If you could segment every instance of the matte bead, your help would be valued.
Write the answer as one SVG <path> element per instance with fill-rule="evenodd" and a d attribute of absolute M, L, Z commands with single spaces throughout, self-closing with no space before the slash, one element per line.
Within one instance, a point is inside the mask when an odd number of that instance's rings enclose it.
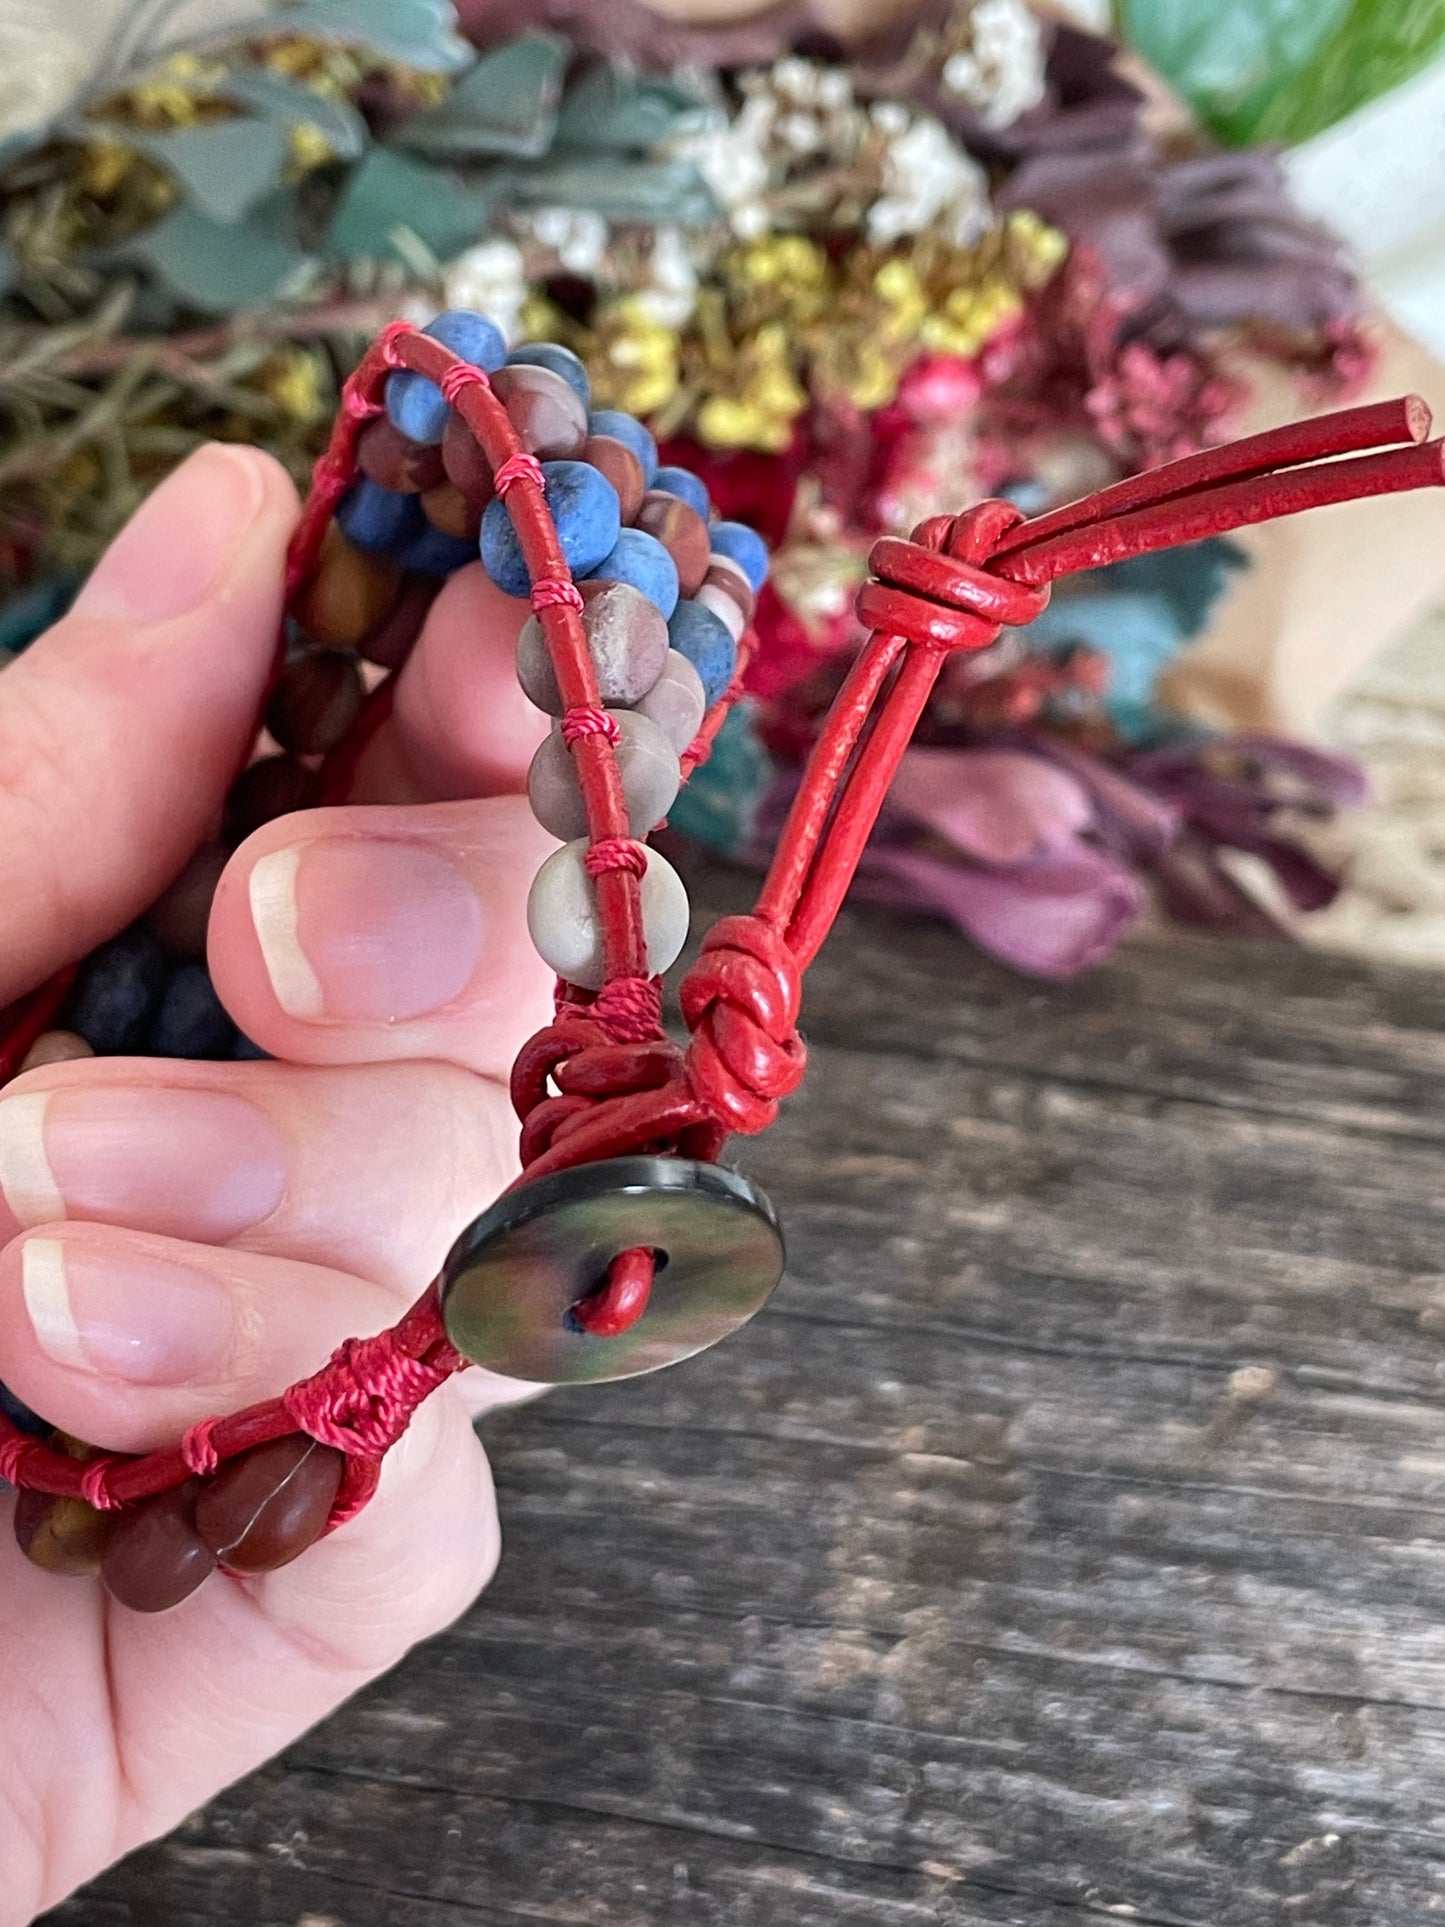
<path fill-rule="evenodd" d="M 315 572 L 296 597 L 292 612 L 295 620 L 311 639 L 328 647 L 354 647 L 364 635 L 381 623 L 396 600 L 401 578 L 400 566 L 388 556 L 364 552 L 353 545 L 334 522 L 327 530 Z"/>
<path fill-rule="evenodd" d="M 180 963 L 173 972 L 146 1039 L 147 1053 L 158 1057 L 224 1061 L 232 1055 L 237 1030 L 217 997 L 204 963 L 190 960 Z"/>
<path fill-rule="evenodd" d="M 606 978 L 601 927 L 594 882 L 586 870 L 587 840 L 581 839 L 564 845 L 545 861 L 534 880 L 527 904 L 528 929 L 538 954 L 561 978 L 581 988 L 600 989 Z M 689 911 L 686 891 L 674 868 L 654 849 L 647 848 L 647 869 L 640 881 L 647 970 L 656 975 L 668 969 L 680 953 L 689 931 Z"/>
<path fill-rule="evenodd" d="M 649 490 L 634 520 L 635 526 L 657 538 L 671 555 L 678 569 L 682 597 L 694 597 L 705 581 L 712 551 L 709 528 L 697 511 L 676 496 Z"/>
<path fill-rule="evenodd" d="M 102 1577 L 108 1591 L 120 1603 L 134 1611 L 146 1613 L 165 1611 L 182 1602 L 216 1569 L 216 1558 L 195 1531 L 194 1514 L 198 1482 L 192 1479 L 180 1487 L 155 1496 L 119 1518 L 102 1564 Z"/>
<path fill-rule="evenodd" d="M 480 512 L 493 497 L 494 491 L 492 467 L 468 424 L 458 415 L 454 415 L 448 424 L 441 447 L 442 457 L 446 478 L 462 491 Z"/>
<path fill-rule="evenodd" d="M 736 600 L 725 591 L 710 583 L 705 583 L 695 598 L 699 605 L 709 610 L 721 620 L 735 643 L 740 643 L 747 626 Z"/>
<path fill-rule="evenodd" d="M 225 809 L 225 839 L 234 848 L 255 830 L 280 817 L 314 804 L 321 790 L 318 778 L 291 755 L 278 755 L 259 759 L 242 772 L 230 790 Z"/>
<path fill-rule="evenodd" d="M 754 592 L 760 591 L 768 577 L 770 561 L 767 545 L 756 531 L 739 522 L 721 521 L 712 525 L 710 532 L 712 549 L 736 562 L 743 570 Z"/>
<path fill-rule="evenodd" d="M 508 366 L 531 365 L 546 368 L 566 381 L 586 409 L 590 406 L 590 382 L 585 365 L 577 355 L 561 344 L 548 342 L 526 343 L 513 349 L 508 356 Z"/>
<path fill-rule="evenodd" d="M 83 1037 L 97 1054 L 131 1054 L 141 1049 L 170 977 L 170 962 L 160 944 L 148 931 L 134 927 L 101 946 L 81 965 L 69 1007 L 67 1026 Z"/>
<path fill-rule="evenodd" d="M 175 955 L 192 958 L 205 957 L 210 912 L 219 880 L 230 854 L 220 842 L 208 842 L 195 853 L 177 879 L 154 904 L 145 919 L 147 928 Z"/>
<path fill-rule="evenodd" d="M 386 413 L 393 425 L 410 438 L 422 444 L 440 445 L 451 410 L 438 385 L 413 370 L 401 369 L 389 376 L 385 388 Z M 506 357 L 505 337 L 491 320 L 468 310 L 449 310 L 440 315 L 422 331 L 442 343 L 467 362 L 489 373 L 501 367 Z"/>
<path fill-rule="evenodd" d="M 635 588 L 657 607 L 665 621 L 677 606 L 680 592 L 677 568 L 669 553 L 656 538 L 638 529 L 623 528 L 614 547 L 592 573 L 592 580 L 624 582 Z"/>
<path fill-rule="evenodd" d="M 588 411 L 571 386 L 562 377 L 541 366 L 521 365 L 500 368 L 493 379 L 494 394 L 502 401 L 524 448 L 544 461 L 576 458 L 588 437 Z"/>
<path fill-rule="evenodd" d="M 625 527 L 632 523 L 647 492 L 643 467 L 634 452 L 622 442 L 612 437 L 591 434 L 583 446 L 581 458 L 596 467 L 612 485 L 618 494 L 621 521 Z"/>
<path fill-rule="evenodd" d="M 622 526 L 617 492 L 595 468 L 583 462 L 563 461 L 543 464 L 545 496 L 568 567 L 575 577 L 585 577 L 616 544 Z M 480 548 L 483 564 L 494 583 L 508 595 L 523 596 L 530 589 L 530 577 L 508 509 L 501 500 L 490 503 L 483 517 Z"/>
<path fill-rule="evenodd" d="M 734 601 L 742 619 L 744 630 L 752 622 L 757 606 L 757 597 L 741 567 L 727 557 L 714 553 L 711 557 L 704 588 L 711 588 L 724 594 Z"/>
<path fill-rule="evenodd" d="M 656 442 L 644 425 L 634 417 L 620 410 L 605 409 L 593 411 L 589 417 L 589 427 L 592 434 L 609 436 L 621 441 L 635 453 L 643 468 L 646 485 L 651 489 L 658 467 L 658 455 Z"/>
<path fill-rule="evenodd" d="M 17 1545 L 31 1563 L 50 1573 L 66 1576 L 92 1576 L 99 1572 L 115 1527 L 114 1515 L 106 1515 L 79 1498 L 58 1497 L 23 1488 L 16 1497 L 13 1525 Z"/>
<path fill-rule="evenodd" d="M 232 1061 L 242 1062 L 249 1061 L 270 1061 L 272 1055 L 238 1030 L 231 1054 Z"/>
<path fill-rule="evenodd" d="M 444 478 L 440 449 L 413 441 L 398 430 L 389 419 L 383 417 L 369 423 L 358 437 L 356 448 L 357 462 L 362 474 L 388 490 L 405 494 L 422 492 L 433 487 Z"/>
<path fill-rule="evenodd" d="M 669 623 L 671 646 L 693 663 L 702 681 L 708 706 L 718 701 L 731 683 L 737 664 L 737 645 L 724 622 L 712 611 L 696 601 L 681 601 Z"/>
<path fill-rule="evenodd" d="M 21 1073 L 55 1064 L 92 1058 L 95 1053 L 85 1040 L 72 1031 L 58 1029 L 45 1032 L 32 1045 L 20 1065 Z M 3 1406 L 3 1387 L 0 1387 L 0 1406 Z"/>
<path fill-rule="evenodd" d="M 444 480 L 421 496 L 422 509 L 431 526 L 447 536 L 469 543 L 474 548 L 479 536 L 483 503 L 474 503 L 454 483 Z"/>
<path fill-rule="evenodd" d="M 300 755 L 323 755 L 336 748 L 345 738 L 360 714 L 367 695 L 357 656 L 348 651 L 316 647 L 297 654 L 287 663 L 265 711 L 265 725 L 280 747 Z"/>
<path fill-rule="evenodd" d="M 344 1471 L 344 1456 L 304 1435 L 290 1435 L 258 1447 L 223 1465 L 201 1490 L 195 1508 L 195 1526 L 200 1538 L 223 1565 L 240 1572 L 272 1571 L 291 1562 L 323 1535 Z"/>
<path fill-rule="evenodd" d="M 424 523 L 416 496 L 386 490 L 371 480 L 362 478 L 339 504 L 335 519 L 343 534 L 358 548 L 371 553 L 396 553 Z"/>
<path fill-rule="evenodd" d="M 615 751 L 632 836 L 642 838 L 661 821 L 677 796 L 681 778 L 678 753 L 658 726 L 636 712 L 623 709 L 611 712 L 620 732 Z M 543 828 L 563 841 L 587 837 L 589 827 L 577 767 L 558 727 L 539 746 L 528 773 L 528 794 L 534 816 Z"/>
<path fill-rule="evenodd" d="M 680 755 L 696 738 L 707 709 L 704 687 L 696 669 L 686 657 L 669 648 L 661 674 L 652 688 L 636 705 L 636 713 L 655 723 Z"/>
<path fill-rule="evenodd" d="M 53 1429 L 49 1423 L 24 1404 L 4 1383 L 0 1381 L 0 1412 L 23 1433 L 30 1437 L 47 1438 Z M 0 1480 L 0 1488 L 5 1483 Z"/>
<path fill-rule="evenodd" d="M 380 623 L 361 640 L 357 648 L 365 660 L 388 670 L 397 669 L 406 661 L 422 629 L 438 588 L 438 580 L 434 577 L 412 575 L 403 578 L 402 587 L 392 607 Z"/>
<path fill-rule="evenodd" d="M 507 342 L 502 331 L 494 321 L 476 311 L 465 309 L 451 309 L 442 312 L 422 330 L 426 335 L 441 342 L 468 363 L 488 373 L 501 369 L 507 358 Z"/>
<path fill-rule="evenodd" d="M 603 706 L 632 705 L 652 687 L 661 671 L 669 647 L 667 626 L 654 604 L 630 585 L 597 581 L 579 585 L 584 604 L 582 616 Z M 540 620 L 533 615 L 522 627 L 517 642 L 518 678 L 528 698 L 547 713 L 559 717 L 564 710 Z"/>
<path fill-rule="evenodd" d="M 679 466 L 666 465 L 658 468 L 651 487 L 656 491 L 675 495 L 689 505 L 706 521 L 710 515 L 712 505 L 709 492 L 704 482 L 689 470 Z"/>
<path fill-rule="evenodd" d="M 477 559 L 477 545 L 475 539 L 458 538 L 445 534 L 423 519 L 421 527 L 398 551 L 398 558 L 409 571 L 435 578 L 447 577 Z"/>

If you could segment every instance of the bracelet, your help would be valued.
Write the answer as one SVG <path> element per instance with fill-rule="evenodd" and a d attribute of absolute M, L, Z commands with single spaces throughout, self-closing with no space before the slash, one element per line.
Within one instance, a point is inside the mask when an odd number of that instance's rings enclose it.
<path fill-rule="evenodd" d="M 661 980 L 687 935 L 686 890 L 648 838 L 738 699 L 755 644 L 750 618 L 768 566 L 764 543 L 741 523 L 712 522 L 702 482 L 659 463 L 651 435 L 629 416 L 589 411 L 586 371 L 564 347 L 540 343 L 508 353 L 499 330 L 479 316 L 453 312 L 424 330 L 388 327 L 349 380 L 287 559 L 287 609 L 317 643 L 289 656 L 284 632 L 262 721 L 283 750 L 239 771 L 227 809 L 230 843 L 290 809 L 344 799 L 363 750 L 383 721 L 438 579 L 478 554 L 499 588 L 532 600 L 517 659 L 525 692 L 556 720 L 528 778 L 534 812 L 563 842 L 534 880 L 527 914 L 534 944 L 559 975 L 555 1019 L 519 1052 L 512 1077 L 524 1175 L 458 1238 L 439 1277 L 389 1332 L 348 1341 L 313 1375 L 267 1403 L 196 1425 L 171 1448 L 134 1457 L 101 1453 L 0 1410 L 0 1476 L 20 1487 L 16 1532 L 31 1558 L 57 1572 L 100 1573 L 113 1597 L 139 1611 L 175 1606 L 219 1567 L 236 1575 L 275 1569 L 359 1513 L 375 1490 L 383 1459 L 425 1397 L 472 1362 L 536 1384 L 598 1382 L 652 1371 L 713 1345 L 758 1312 L 782 1277 L 785 1247 L 776 1214 L 756 1184 L 717 1162 L 728 1135 L 763 1131 L 805 1074 L 800 983 L 837 915 L 891 781 L 949 654 L 988 649 L 1043 611 L 1054 579 L 1322 505 L 1445 483 L 1445 456 L 1417 397 L 1357 407 L 1202 452 L 1032 519 L 999 500 L 878 540 L 856 608 L 867 637 L 823 725 L 753 912 L 717 923 L 679 986 L 686 1049 L 663 1030 Z M 12 1009 L 0 1050 L 0 1079 L 72 1051 L 52 1028 L 64 1015 L 99 1049 L 135 1049 L 134 1027 L 104 1032 L 116 1004 L 95 995 L 95 959 L 63 972 Z M 368 694 L 356 652 L 387 671 Z M 231 1032 L 228 1054 L 255 1055 Z"/>

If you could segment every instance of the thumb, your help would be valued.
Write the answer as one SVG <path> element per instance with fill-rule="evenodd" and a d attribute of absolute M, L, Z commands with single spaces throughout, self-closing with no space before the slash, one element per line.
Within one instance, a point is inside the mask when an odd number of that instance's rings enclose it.
<path fill-rule="evenodd" d="M 297 517 L 296 491 L 278 463 L 256 451 L 214 443 L 192 454 L 146 501 L 105 553 L 69 614 L 0 676 L 0 901 L 6 905 L 6 943 L 0 957 L 0 1003 L 14 998 L 124 925 L 162 891 L 209 832 L 247 747 L 273 660 L 282 605 L 285 546 Z"/>

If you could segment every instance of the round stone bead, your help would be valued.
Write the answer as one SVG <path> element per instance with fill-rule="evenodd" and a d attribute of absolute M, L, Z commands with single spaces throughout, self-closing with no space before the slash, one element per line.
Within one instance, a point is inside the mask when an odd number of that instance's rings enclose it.
<path fill-rule="evenodd" d="M 592 434 L 612 437 L 622 442 L 631 449 L 641 463 L 647 488 L 651 488 L 658 468 L 658 454 L 656 442 L 644 425 L 634 417 L 620 410 L 593 410 L 589 417 L 589 427 Z"/>
<path fill-rule="evenodd" d="M 175 967 L 146 1038 L 146 1053 L 157 1057 L 223 1061 L 231 1057 L 237 1031 L 217 996 L 204 963 L 187 959 Z"/>
<path fill-rule="evenodd" d="M 695 599 L 703 607 L 708 609 L 721 620 L 735 643 L 740 643 L 747 626 L 736 601 L 724 591 L 706 582 Z"/>
<path fill-rule="evenodd" d="M 588 418 L 585 406 L 566 381 L 546 368 L 523 364 L 501 368 L 493 378 L 494 393 L 502 402 L 525 449 L 544 461 L 572 459 L 579 455 L 588 437 Z"/>
<path fill-rule="evenodd" d="M 581 839 L 565 844 L 545 861 L 534 880 L 527 904 L 528 927 L 534 946 L 546 964 L 566 981 L 582 988 L 600 990 L 606 979 L 601 925 L 593 880 L 586 870 L 587 840 Z M 689 913 L 686 891 L 675 870 L 655 849 L 647 848 L 647 870 L 640 880 L 643 925 L 648 973 L 656 975 L 667 970 L 680 953 L 688 933 Z"/>
<path fill-rule="evenodd" d="M 442 460 L 446 478 L 464 494 L 479 513 L 494 496 L 493 469 L 469 425 L 458 415 L 453 415 L 447 426 L 441 446 Z"/>
<path fill-rule="evenodd" d="M 320 783 L 315 774 L 289 754 L 260 758 L 238 776 L 226 800 L 223 838 L 233 849 L 255 830 L 280 817 L 311 806 L 318 798 Z"/>
<path fill-rule="evenodd" d="M 661 821 L 676 798 L 681 780 L 678 753 L 658 726 L 638 713 L 624 709 L 611 712 L 620 732 L 615 751 L 632 836 L 643 837 Z M 588 836 L 588 822 L 576 764 L 559 727 L 540 744 L 528 773 L 528 794 L 534 816 L 545 830 L 564 841 Z"/>
<path fill-rule="evenodd" d="M 113 1531 L 113 1518 L 78 1498 L 58 1497 L 23 1488 L 16 1499 L 13 1521 L 14 1534 L 21 1552 L 36 1566 L 54 1574 L 66 1576 L 92 1576 L 99 1572 Z"/>
<path fill-rule="evenodd" d="M 382 622 L 395 602 L 401 578 L 401 566 L 385 554 L 364 552 L 347 539 L 335 522 L 326 531 L 316 569 L 295 600 L 292 613 L 299 627 L 315 642 L 334 648 L 353 648 L 363 636 Z"/>
<path fill-rule="evenodd" d="M 335 519 L 341 531 L 354 546 L 370 553 L 397 554 L 425 522 L 415 495 L 392 492 L 363 477 L 339 504 Z"/>
<path fill-rule="evenodd" d="M 202 1541 L 224 1566 L 238 1572 L 268 1572 L 290 1563 L 323 1535 L 345 1470 L 342 1454 L 298 1433 L 264 1444 L 227 1463 L 203 1486 L 195 1505 L 195 1528 Z"/>
<path fill-rule="evenodd" d="M 706 521 L 711 513 L 711 498 L 705 483 L 689 470 L 679 466 L 666 465 L 658 469 L 652 483 L 653 490 L 676 496 L 688 504 Z"/>
<path fill-rule="evenodd" d="M 444 535 L 469 544 L 474 551 L 478 539 L 484 503 L 475 502 L 453 483 L 444 480 L 421 496 L 421 506 L 429 524 Z"/>
<path fill-rule="evenodd" d="M 464 309 L 449 309 L 437 315 L 423 330 L 426 335 L 441 342 L 468 363 L 490 374 L 502 367 L 507 358 L 507 343 L 502 331 L 494 321 L 476 311 Z"/>
<path fill-rule="evenodd" d="M 201 959 L 205 954 L 210 912 L 219 881 L 230 854 L 220 842 L 212 841 L 198 849 L 179 876 L 150 909 L 145 919 L 146 926 L 174 955 Z"/>
<path fill-rule="evenodd" d="M 280 747 L 302 755 L 323 755 L 336 748 L 345 738 L 362 710 L 366 694 L 357 656 L 349 651 L 316 647 L 294 655 L 284 669 L 265 711 L 265 725 Z"/>
<path fill-rule="evenodd" d="M 404 578 L 398 597 L 385 618 L 360 641 L 358 650 L 365 660 L 388 670 L 396 670 L 406 661 L 421 631 L 438 588 L 438 580 L 433 577 L 413 575 Z"/>
<path fill-rule="evenodd" d="M 594 467 L 579 461 L 562 461 L 543 464 L 545 496 L 567 564 L 574 577 L 585 577 L 615 545 L 621 529 L 620 509 L 616 491 Z M 530 588 L 530 575 L 508 510 L 500 499 L 490 503 L 483 517 L 480 547 L 483 564 L 495 584 L 507 595 L 524 596 Z"/>
<path fill-rule="evenodd" d="M 582 617 L 598 683 L 600 699 L 605 706 L 629 706 L 647 693 L 660 675 L 669 647 L 667 626 L 655 605 L 629 584 L 597 581 L 579 585 L 584 604 Z M 518 677 L 526 697 L 548 714 L 559 717 L 565 709 L 556 680 L 540 619 L 532 615 L 521 628 L 517 648 Z"/>
<path fill-rule="evenodd" d="M 356 459 L 362 474 L 390 491 L 401 493 L 420 493 L 436 485 L 443 477 L 442 459 L 437 447 L 414 442 L 400 432 L 389 419 L 382 417 L 367 424 L 356 443 Z"/>
<path fill-rule="evenodd" d="M 475 539 L 458 538 L 444 533 L 424 519 L 421 526 L 398 552 L 398 558 L 408 570 L 421 575 L 437 578 L 449 576 L 476 559 L 477 544 Z"/>
<path fill-rule="evenodd" d="M 635 526 L 659 540 L 668 551 L 677 566 L 681 596 L 694 597 L 705 581 L 712 551 L 708 525 L 694 508 L 673 495 L 651 490 L 645 497 L 635 519 Z"/>
<path fill-rule="evenodd" d="M 703 586 L 698 592 L 696 600 L 719 616 L 736 641 L 740 642 L 753 618 L 756 608 L 756 598 L 746 577 L 740 567 L 722 555 L 714 554 Z"/>
<path fill-rule="evenodd" d="M 33 1044 L 20 1064 L 21 1073 L 55 1064 L 92 1058 L 95 1054 L 90 1045 L 75 1032 L 60 1029 L 44 1032 Z M 3 1408 L 3 1387 L 0 1387 L 0 1408 Z"/>
<path fill-rule="evenodd" d="M 81 965 L 69 1005 L 66 1026 L 82 1037 L 98 1055 L 131 1054 L 141 1050 L 170 978 L 170 962 L 158 941 L 147 931 L 136 926 L 97 948 Z"/>
<path fill-rule="evenodd" d="M 0 1412 L 21 1432 L 27 1436 L 37 1438 L 46 1438 L 54 1431 L 48 1421 L 42 1418 L 23 1403 L 4 1383 L 0 1381 Z"/>
<path fill-rule="evenodd" d="M 233 1061 L 243 1062 L 254 1061 L 270 1061 L 271 1054 L 265 1051 L 251 1039 L 238 1031 L 231 1055 Z"/>
<path fill-rule="evenodd" d="M 686 600 L 679 603 L 669 624 L 671 647 L 691 661 L 700 676 L 709 706 L 718 701 L 731 683 L 737 664 L 737 645 L 722 619 L 699 602 Z"/>
<path fill-rule="evenodd" d="M 635 713 L 645 717 L 659 728 L 679 755 L 692 743 L 701 727 L 707 708 L 705 691 L 697 670 L 687 658 L 669 647 L 659 679 L 636 705 Z"/>
<path fill-rule="evenodd" d="M 513 349 L 508 357 L 508 366 L 528 365 L 542 367 L 559 376 L 570 386 L 586 410 L 590 406 L 590 382 L 585 365 L 577 355 L 561 344 L 548 342 L 526 343 Z"/>
<path fill-rule="evenodd" d="M 593 580 L 623 582 L 635 588 L 657 607 L 665 621 L 677 606 L 680 592 L 677 568 L 669 553 L 656 538 L 640 530 L 623 528 L 614 547 L 591 574 Z"/>
<path fill-rule="evenodd" d="M 102 1563 L 101 1574 L 107 1590 L 119 1603 L 137 1612 L 151 1613 L 168 1610 L 190 1596 L 216 1568 L 216 1558 L 195 1531 L 194 1514 L 198 1482 L 192 1479 L 180 1487 L 150 1499 L 118 1520 Z"/>
<path fill-rule="evenodd" d="M 756 531 L 739 522 L 721 521 L 712 525 L 710 532 L 713 551 L 729 558 L 741 567 L 755 594 L 761 590 L 768 577 L 770 561 L 767 545 Z"/>
<path fill-rule="evenodd" d="M 451 411 L 438 384 L 412 370 L 401 369 L 388 377 L 385 390 L 387 417 L 399 431 L 420 444 L 440 445 Z M 479 314 L 464 310 L 450 310 L 440 315 L 422 331 L 451 349 L 465 361 L 489 373 L 501 367 L 506 358 L 506 340 L 494 323 Z"/>
<path fill-rule="evenodd" d="M 643 467 L 634 452 L 622 442 L 609 436 L 590 435 L 583 447 L 582 459 L 597 467 L 618 493 L 621 520 L 625 527 L 633 523 L 647 491 Z"/>

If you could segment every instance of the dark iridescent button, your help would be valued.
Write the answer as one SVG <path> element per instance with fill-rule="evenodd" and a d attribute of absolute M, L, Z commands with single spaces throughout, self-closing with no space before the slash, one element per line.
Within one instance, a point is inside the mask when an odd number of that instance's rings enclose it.
<path fill-rule="evenodd" d="M 745 1176 L 718 1166 L 670 1158 L 639 1156 L 589 1164 L 553 1175 L 507 1193 L 457 1240 L 444 1269 L 442 1297 L 448 1336 L 466 1358 L 497 1373 L 540 1384 L 610 1381 L 656 1371 L 712 1346 L 752 1318 L 781 1279 L 784 1262 L 782 1232 L 769 1200 Z M 649 1304 L 636 1326 L 617 1338 L 594 1337 L 568 1314 L 601 1287 L 616 1255 L 641 1246 L 661 1254 Z"/>

